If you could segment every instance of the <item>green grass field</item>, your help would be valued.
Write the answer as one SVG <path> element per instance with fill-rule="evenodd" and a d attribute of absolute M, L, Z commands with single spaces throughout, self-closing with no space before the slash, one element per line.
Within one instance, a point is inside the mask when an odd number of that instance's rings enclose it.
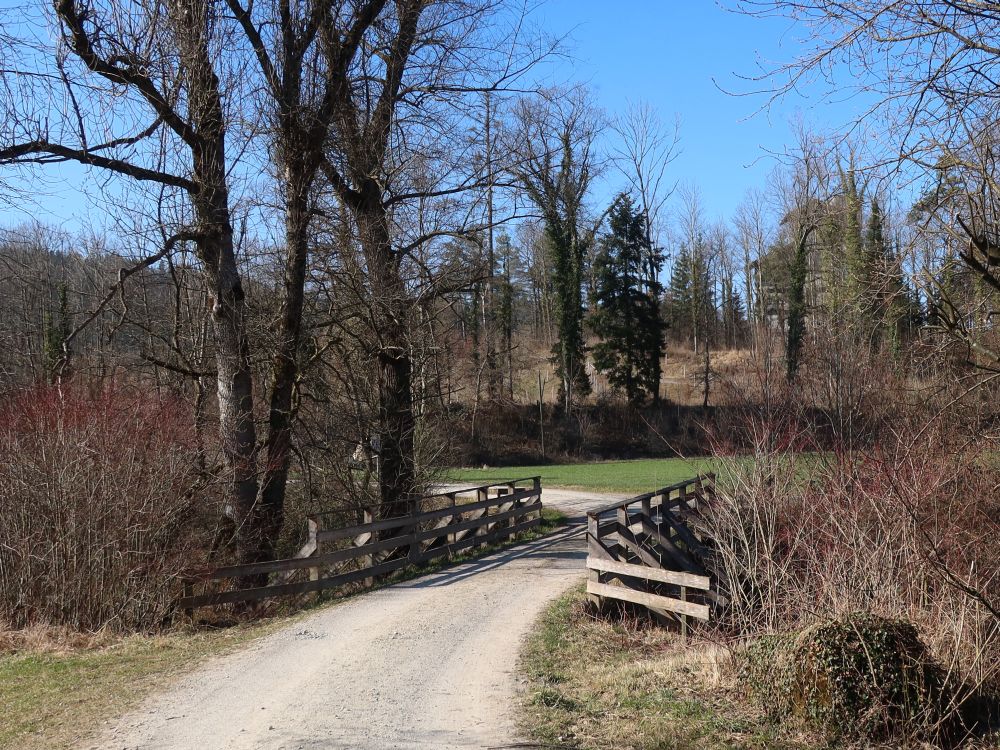
<path fill-rule="evenodd" d="M 539 466 L 526 466 L 479 469 L 449 469 L 444 476 L 447 481 L 469 483 L 470 486 L 504 480 L 541 475 L 543 487 L 559 487 L 597 491 L 639 494 L 672 484 L 712 469 L 712 459 L 688 459 L 672 458 L 601 462 L 581 464 L 562 464 Z"/>

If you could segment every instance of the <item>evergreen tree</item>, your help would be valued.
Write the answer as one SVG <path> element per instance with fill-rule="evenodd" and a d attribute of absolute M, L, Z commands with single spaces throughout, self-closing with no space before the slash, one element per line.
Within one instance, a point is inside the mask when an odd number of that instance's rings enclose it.
<path fill-rule="evenodd" d="M 664 316 L 675 340 L 689 340 L 695 351 L 699 351 L 701 345 L 707 341 L 716 321 L 714 286 L 708 259 L 708 249 L 702 238 L 698 237 L 692 246 L 682 242 L 673 266 L 664 306 Z"/>
<path fill-rule="evenodd" d="M 69 337 L 72 329 L 68 306 L 68 292 L 66 283 L 60 283 L 58 289 L 58 308 L 55 314 L 49 313 L 46 316 L 43 335 L 43 342 L 46 367 L 46 371 L 54 378 L 56 374 L 56 369 L 63 360 L 65 343 Z"/>
<path fill-rule="evenodd" d="M 788 314 L 786 356 L 786 375 L 789 382 L 794 381 L 798 371 L 800 357 L 804 342 L 807 307 L 805 297 L 805 287 L 808 268 L 808 240 L 813 231 L 817 230 L 817 225 L 811 224 L 802 229 L 798 242 L 790 275 L 790 286 L 788 296 Z"/>
<path fill-rule="evenodd" d="M 632 201 L 625 193 L 615 199 L 609 213 L 609 232 L 602 240 L 595 262 L 595 309 L 591 319 L 592 327 L 601 341 L 593 348 L 594 365 L 607 375 L 612 386 L 624 391 L 630 403 L 638 406 L 648 395 L 657 400 L 659 389 L 659 363 L 664 353 L 664 326 L 658 303 L 663 288 L 656 279 L 662 267 L 662 259 L 651 252 L 643 214 L 634 208 Z M 650 258 L 654 258 L 655 274 L 648 273 Z"/>

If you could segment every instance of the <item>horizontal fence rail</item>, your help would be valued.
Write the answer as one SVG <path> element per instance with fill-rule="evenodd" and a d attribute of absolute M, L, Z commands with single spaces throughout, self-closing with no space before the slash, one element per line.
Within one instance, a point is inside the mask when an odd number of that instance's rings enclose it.
<path fill-rule="evenodd" d="M 687 521 L 699 512 L 714 491 L 714 474 L 698 476 L 588 513 L 588 572 L 587 592 L 592 601 L 600 605 L 607 598 L 645 606 L 659 618 L 679 623 L 682 633 L 688 633 L 688 618 L 708 621 L 713 606 L 724 604 L 724 599 L 717 591 L 704 563 L 710 553 L 705 544 L 691 529 Z"/>
<path fill-rule="evenodd" d="M 420 507 L 439 506 L 427 511 L 394 518 L 376 518 L 373 511 L 363 511 L 363 523 L 343 528 L 323 528 L 323 514 L 308 518 L 308 541 L 293 558 L 191 571 L 184 576 L 184 596 L 177 601 L 180 608 L 189 611 L 199 607 L 303 594 L 337 588 L 358 582 L 371 587 L 377 578 L 411 565 L 423 564 L 439 558 L 449 558 L 459 552 L 508 540 L 541 524 L 541 478 L 537 476 L 423 496 Z M 267 582 L 249 588 L 223 589 L 218 582 L 259 577 Z M 200 586 L 207 590 L 195 595 L 195 586 Z"/>

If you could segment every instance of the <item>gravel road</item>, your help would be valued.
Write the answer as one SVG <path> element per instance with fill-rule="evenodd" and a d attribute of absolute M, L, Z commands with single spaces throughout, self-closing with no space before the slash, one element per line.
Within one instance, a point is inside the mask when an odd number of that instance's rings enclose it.
<path fill-rule="evenodd" d="M 86 746 L 97 749 L 190 750 L 304 750 L 342 748 L 365 750 L 531 747 L 518 742 L 514 725 L 517 687 L 515 665 L 519 644 L 544 606 L 584 576 L 583 513 L 589 508 L 612 502 L 617 496 L 558 490 L 543 490 L 543 502 L 572 516 L 570 526 L 548 537 L 407 582 L 387 587 L 320 610 L 234 653 L 210 661 L 111 726 L 99 740 Z"/>

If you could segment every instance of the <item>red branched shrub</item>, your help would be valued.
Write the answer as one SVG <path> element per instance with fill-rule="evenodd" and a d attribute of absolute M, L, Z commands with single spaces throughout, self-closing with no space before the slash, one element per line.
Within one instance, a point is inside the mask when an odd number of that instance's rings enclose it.
<path fill-rule="evenodd" d="M 108 385 L 88 389 L 77 385 L 39 386 L 8 395 L 0 404 L 0 619 L 17 628 L 36 623 L 67 625 L 80 630 L 153 628 L 163 620 L 176 593 L 175 574 L 204 555 L 207 520 L 215 517 L 212 496 L 197 470 L 194 431 L 181 403 L 133 388 Z"/>

